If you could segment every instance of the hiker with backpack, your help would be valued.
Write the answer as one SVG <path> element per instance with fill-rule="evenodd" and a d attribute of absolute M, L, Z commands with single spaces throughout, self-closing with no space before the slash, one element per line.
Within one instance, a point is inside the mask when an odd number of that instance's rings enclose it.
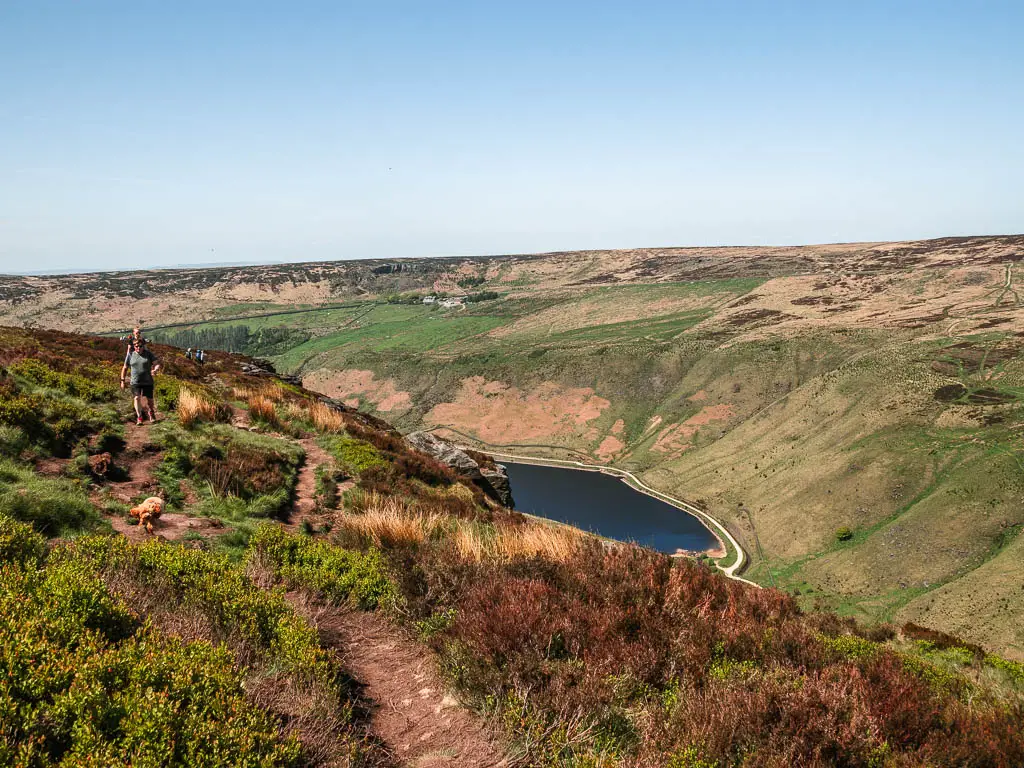
<path fill-rule="evenodd" d="M 148 419 L 150 423 L 155 422 L 157 416 L 154 395 L 154 380 L 153 376 L 161 367 L 158 358 L 146 348 L 145 340 L 139 336 L 132 339 L 132 346 L 125 359 L 121 374 L 121 389 L 125 388 L 127 375 L 130 370 L 130 383 L 134 400 L 134 405 L 138 426 L 143 424 L 143 413 L 148 413 Z"/>

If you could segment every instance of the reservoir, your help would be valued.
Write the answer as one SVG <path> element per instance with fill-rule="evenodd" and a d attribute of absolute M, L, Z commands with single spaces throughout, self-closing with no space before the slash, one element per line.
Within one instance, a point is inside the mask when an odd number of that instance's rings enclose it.
<path fill-rule="evenodd" d="M 616 540 L 633 542 L 670 554 L 682 549 L 697 552 L 719 547 L 718 540 L 697 517 L 667 503 L 636 490 L 618 478 L 598 472 L 501 461 L 507 468 L 516 510 L 558 521 Z"/>

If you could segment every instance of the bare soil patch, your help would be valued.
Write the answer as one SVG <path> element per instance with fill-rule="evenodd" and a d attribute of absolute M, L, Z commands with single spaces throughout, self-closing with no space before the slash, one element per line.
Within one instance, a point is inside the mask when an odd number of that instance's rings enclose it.
<path fill-rule="evenodd" d="M 465 431 L 475 432 L 481 440 L 494 444 L 501 444 L 586 433 L 586 425 L 610 406 L 610 401 L 597 395 L 589 388 L 567 388 L 553 382 L 545 382 L 528 392 L 499 381 L 487 381 L 483 376 L 474 376 L 463 380 L 461 389 L 453 402 L 437 404 L 423 419 L 429 425 L 447 425 Z"/>
<path fill-rule="evenodd" d="M 361 398 L 370 402 L 381 412 L 404 411 L 412 407 L 412 400 L 409 392 L 398 389 L 396 382 L 392 378 L 378 379 L 372 371 L 366 370 L 347 369 L 338 372 L 323 370 L 317 371 L 304 378 L 303 384 L 306 388 L 326 394 L 330 397 L 342 400 L 347 404 L 354 402 L 357 406 Z"/>

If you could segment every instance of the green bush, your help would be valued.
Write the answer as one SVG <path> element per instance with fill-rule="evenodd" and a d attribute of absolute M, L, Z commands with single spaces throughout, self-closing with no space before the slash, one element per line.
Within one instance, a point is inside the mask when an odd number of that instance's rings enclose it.
<path fill-rule="evenodd" d="M 1003 671 L 1013 682 L 1019 685 L 1024 685 L 1024 663 L 1008 660 L 993 654 L 987 654 L 984 659 L 984 664 Z"/>
<path fill-rule="evenodd" d="M 854 532 L 848 527 L 843 526 L 836 530 L 836 539 L 841 542 L 849 541 L 853 538 Z"/>
<path fill-rule="evenodd" d="M 40 423 L 39 412 L 42 401 L 38 396 L 6 393 L 0 393 L 0 424 L 21 428 L 31 434 L 38 430 Z"/>
<path fill-rule="evenodd" d="M 384 466 L 388 463 L 378 449 L 368 442 L 346 436 L 324 436 L 318 441 L 321 446 L 332 455 L 343 469 L 350 474 L 357 474 L 371 467 Z"/>
<path fill-rule="evenodd" d="M 99 372 L 93 372 L 88 375 L 80 373 L 66 373 L 54 370 L 38 360 L 26 359 L 8 366 L 10 372 L 40 386 L 61 391 L 69 395 L 92 401 L 108 401 L 115 399 L 118 389 L 110 382 L 105 382 Z"/>
<path fill-rule="evenodd" d="M 882 645 L 854 635 L 846 635 L 828 636 L 819 634 L 816 639 L 826 648 L 842 659 L 856 660 L 873 658 L 882 651 Z"/>
<path fill-rule="evenodd" d="M 135 547 L 120 537 L 94 537 L 80 539 L 62 556 L 83 560 L 102 571 L 120 573 L 137 585 L 143 585 L 177 604 L 197 609 L 207 617 L 223 639 L 232 638 L 249 650 L 275 659 L 282 668 L 307 680 L 318 680 L 337 687 L 340 674 L 331 658 L 320 646 L 315 631 L 295 616 L 285 602 L 281 593 L 261 590 L 250 581 L 241 568 L 224 555 L 170 545 L 155 539 Z"/>
<path fill-rule="evenodd" d="M 176 410 L 178 401 L 180 396 L 181 380 L 169 375 L 159 375 L 154 378 L 155 383 L 154 388 L 154 395 L 158 409 L 164 411 L 171 411 Z"/>
<path fill-rule="evenodd" d="M 264 767 L 300 765 L 300 747 L 295 737 L 281 735 L 276 718 L 247 704 L 241 676 L 229 651 L 202 643 L 167 639 L 141 623 L 82 562 L 61 559 L 39 572 L 0 566 L 0 765 L 41 766 L 129 766 L 183 765 L 210 768 L 241 764 Z"/>
<path fill-rule="evenodd" d="M 0 563 L 15 563 L 19 565 L 39 564 L 45 556 L 46 548 L 44 539 L 29 526 L 4 516 L 0 516 Z"/>
<path fill-rule="evenodd" d="M 325 542 L 288 534 L 278 526 L 264 525 L 256 530 L 250 540 L 251 555 L 258 563 L 272 568 L 278 578 L 291 587 L 307 588 L 336 603 L 351 602 L 364 609 L 374 608 L 382 604 L 393 602 L 396 594 L 395 587 L 387 576 L 384 558 L 378 550 L 370 550 L 364 553 L 335 547 Z"/>

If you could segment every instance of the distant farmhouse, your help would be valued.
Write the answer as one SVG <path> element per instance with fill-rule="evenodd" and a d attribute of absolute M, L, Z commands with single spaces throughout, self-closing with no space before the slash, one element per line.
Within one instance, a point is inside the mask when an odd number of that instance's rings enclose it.
<path fill-rule="evenodd" d="M 465 298 L 464 296 L 452 297 L 448 297 L 440 299 L 435 295 L 427 295 L 422 298 L 422 304 L 436 304 L 442 307 L 449 308 L 457 307 L 463 305 Z"/>

